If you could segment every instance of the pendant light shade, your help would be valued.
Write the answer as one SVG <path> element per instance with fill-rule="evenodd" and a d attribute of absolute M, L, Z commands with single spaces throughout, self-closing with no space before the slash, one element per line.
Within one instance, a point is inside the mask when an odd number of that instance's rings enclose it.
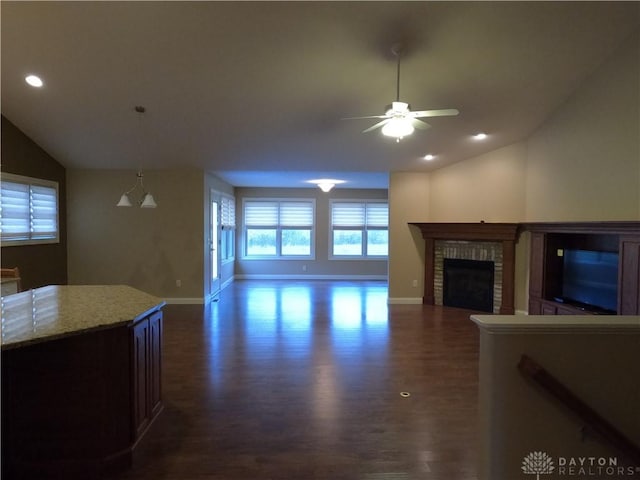
<path fill-rule="evenodd" d="M 136 182 L 132 188 L 122 194 L 119 201 L 116 206 L 121 207 L 132 207 L 133 205 L 129 196 L 134 193 L 138 188 L 141 192 L 137 204 L 142 208 L 156 208 L 157 205 L 151 193 L 147 192 L 143 183 L 143 175 L 141 170 L 137 174 Z"/>
<path fill-rule="evenodd" d="M 142 208 L 155 208 L 158 206 L 157 205 L 151 193 L 146 193 L 142 202 L 140 206 Z"/>
<path fill-rule="evenodd" d="M 123 193 L 118 203 L 117 204 L 118 207 L 131 207 L 132 205 L 130 200 L 127 194 L 125 193 Z"/>
<path fill-rule="evenodd" d="M 121 207 L 133 207 L 130 196 L 133 193 L 139 188 L 141 192 L 139 195 L 139 200 L 136 202 L 140 208 L 156 208 L 157 205 L 151 193 L 146 190 L 143 183 L 143 176 L 141 168 L 137 173 L 136 182 L 132 188 L 122 194 L 119 201 L 116 206 Z M 138 116 L 141 124 L 142 115 L 147 110 L 142 106 L 137 106 L 133 109 L 139 114 Z"/>

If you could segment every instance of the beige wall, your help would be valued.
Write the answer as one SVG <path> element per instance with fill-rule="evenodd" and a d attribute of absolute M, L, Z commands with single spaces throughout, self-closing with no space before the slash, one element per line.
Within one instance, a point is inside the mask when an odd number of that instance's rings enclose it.
<path fill-rule="evenodd" d="M 431 207 L 431 222 L 518 222 L 524 218 L 525 206 L 525 183 L 526 147 L 524 143 L 518 143 L 494 151 L 488 154 L 432 172 L 430 193 Z"/>
<path fill-rule="evenodd" d="M 204 259 L 204 173 L 192 169 L 144 171 L 145 184 L 158 203 L 157 209 L 119 208 L 115 206 L 121 194 L 135 183 L 136 173 L 132 170 L 87 170 L 69 169 L 67 173 L 68 191 L 68 271 L 70 284 L 126 284 L 163 298 L 203 298 Z M 176 287 L 176 280 L 181 280 L 182 286 Z"/>
<path fill-rule="evenodd" d="M 606 220 L 640 220 L 640 56 L 638 38 L 635 34 L 547 119 L 531 137 L 523 141 L 427 174 L 392 173 L 390 179 L 391 228 L 389 270 L 389 298 L 393 301 L 422 295 L 422 280 L 417 292 L 411 281 L 417 276 L 422 279 L 423 260 L 422 243 L 415 233 L 407 231 L 406 222 L 426 221 L 439 222 L 502 222 Z M 525 233 L 516 246 L 516 310 L 527 309 L 528 237 Z"/>
<path fill-rule="evenodd" d="M 322 192 L 317 188 L 294 189 L 290 188 L 235 188 L 237 222 L 242 222 L 242 199 L 247 198 L 314 198 L 316 203 L 316 213 L 315 260 L 248 260 L 242 258 L 242 223 L 238 225 L 235 271 L 236 276 L 247 278 L 266 278 L 270 277 L 293 278 L 321 278 L 325 277 L 340 278 L 387 278 L 387 260 L 329 260 L 329 246 L 330 224 L 329 201 L 333 199 L 387 199 L 387 191 L 380 189 L 354 189 L 336 188 L 327 194 Z"/>
<path fill-rule="evenodd" d="M 636 361 L 640 344 L 640 333 L 627 324 L 624 332 L 605 324 L 599 326 L 588 317 L 572 317 L 572 325 L 556 328 L 545 324 L 526 323 L 522 329 L 505 328 L 505 322 L 499 325 L 500 331 L 480 329 L 479 403 L 479 442 L 480 450 L 478 479 L 483 480 L 510 480 L 528 477 L 521 470 L 523 458 L 533 451 L 543 451 L 555 458 L 618 457 L 620 466 L 634 464 L 593 434 L 581 435 L 584 422 L 572 414 L 534 383 L 525 378 L 516 367 L 524 352 L 637 445 L 640 440 L 640 415 L 636 412 L 640 396 L 637 380 L 640 376 L 640 364 Z M 573 474 L 540 475 L 540 478 L 595 478 L 624 479 L 627 475 L 609 474 L 580 474 L 576 468 Z M 581 319 L 585 325 L 576 326 Z M 552 321 L 558 325 L 556 317 Z M 543 321 L 545 317 L 536 317 Z"/>
<path fill-rule="evenodd" d="M 526 217 L 527 221 L 602 220 L 640 220 L 640 54 L 637 33 L 612 57 L 599 68 L 527 141 L 527 182 Z"/>
<path fill-rule="evenodd" d="M 425 222 L 430 221 L 430 201 L 429 197 L 430 179 L 429 174 L 407 173 L 400 172 L 391 174 L 389 182 L 389 205 L 390 209 L 389 226 L 389 273 L 388 277 L 390 303 L 421 303 L 423 294 L 424 258 L 424 242 L 418 229 L 407 224 L 411 222 Z M 414 287 L 414 280 L 418 282 Z"/>

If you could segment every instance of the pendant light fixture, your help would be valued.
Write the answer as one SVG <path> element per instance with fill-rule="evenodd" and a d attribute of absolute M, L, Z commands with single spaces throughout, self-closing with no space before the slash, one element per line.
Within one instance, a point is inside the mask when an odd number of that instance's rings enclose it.
<path fill-rule="evenodd" d="M 133 205 L 131 201 L 130 195 L 134 193 L 139 187 L 141 193 L 138 195 L 136 203 L 141 208 L 156 208 L 157 205 L 151 193 L 148 192 L 144 186 L 142 169 L 140 168 L 137 173 L 136 178 L 136 183 L 127 191 L 123 193 L 117 205 L 119 207 L 132 207 Z M 133 109 L 138 113 L 139 121 L 140 126 L 141 124 L 142 117 L 146 110 L 144 106 L 137 106 Z"/>

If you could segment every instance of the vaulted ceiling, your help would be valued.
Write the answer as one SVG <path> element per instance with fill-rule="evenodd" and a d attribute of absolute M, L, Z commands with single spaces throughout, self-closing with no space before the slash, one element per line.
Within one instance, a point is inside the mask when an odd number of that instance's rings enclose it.
<path fill-rule="evenodd" d="M 639 26 L 640 2 L 49 2 L 1 2 L 2 113 L 68 168 L 156 168 L 195 167 L 217 174 L 238 186 L 303 186 L 299 181 L 324 175 L 351 180 L 350 187 L 385 187 L 388 172 L 408 171 L 422 172 L 467 159 L 526 138 Z M 396 61 L 390 47 L 402 41 L 406 52 L 401 61 L 400 97 L 415 110 L 458 108 L 459 116 L 427 119 L 432 127 L 397 142 L 376 132 L 360 133 L 377 120 L 341 120 L 345 117 L 382 114 L 396 95 Z M 40 75 L 45 83 L 39 90 L 26 85 L 23 78 L 31 72 Z M 470 135 L 484 130 L 489 136 L 484 142 L 474 141 Z M 133 109 L 138 104 L 148 109 L 142 118 Z M 430 163 L 421 158 L 429 152 L 437 157 Z"/>

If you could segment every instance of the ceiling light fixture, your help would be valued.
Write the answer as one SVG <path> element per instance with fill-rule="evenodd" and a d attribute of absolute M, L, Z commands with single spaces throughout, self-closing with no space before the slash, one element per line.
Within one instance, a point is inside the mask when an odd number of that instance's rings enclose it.
<path fill-rule="evenodd" d="M 415 128 L 413 127 L 411 119 L 406 117 L 395 117 L 390 120 L 383 126 L 382 131 L 383 135 L 396 138 L 396 141 L 399 142 L 402 138 L 411 134 L 414 132 Z"/>
<path fill-rule="evenodd" d="M 327 193 L 333 189 L 337 184 L 341 184 L 346 182 L 344 180 L 330 179 L 317 179 L 315 180 L 309 180 L 308 183 L 312 183 L 316 185 L 325 193 Z"/>
<path fill-rule="evenodd" d="M 31 74 L 25 77 L 25 79 L 26 83 L 33 87 L 39 88 L 43 86 L 43 82 L 41 78 L 35 75 Z"/>
<path fill-rule="evenodd" d="M 482 132 L 476 134 L 472 137 L 476 140 L 483 140 L 487 138 L 487 134 Z"/>
<path fill-rule="evenodd" d="M 435 155 L 431 154 L 427 154 L 422 158 L 427 161 L 431 161 L 435 159 Z"/>
<path fill-rule="evenodd" d="M 157 205 L 151 193 L 146 190 L 143 183 L 143 174 L 141 169 L 139 169 L 136 176 L 136 182 L 133 187 L 124 193 L 122 195 L 117 205 L 119 207 L 129 207 L 133 206 L 129 196 L 131 194 L 140 186 L 141 193 L 137 202 L 140 208 L 156 208 Z M 142 117 L 146 110 L 143 106 L 137 106 L 133 109 L 138 113 L 139 121 L 140 126 Z"/>

